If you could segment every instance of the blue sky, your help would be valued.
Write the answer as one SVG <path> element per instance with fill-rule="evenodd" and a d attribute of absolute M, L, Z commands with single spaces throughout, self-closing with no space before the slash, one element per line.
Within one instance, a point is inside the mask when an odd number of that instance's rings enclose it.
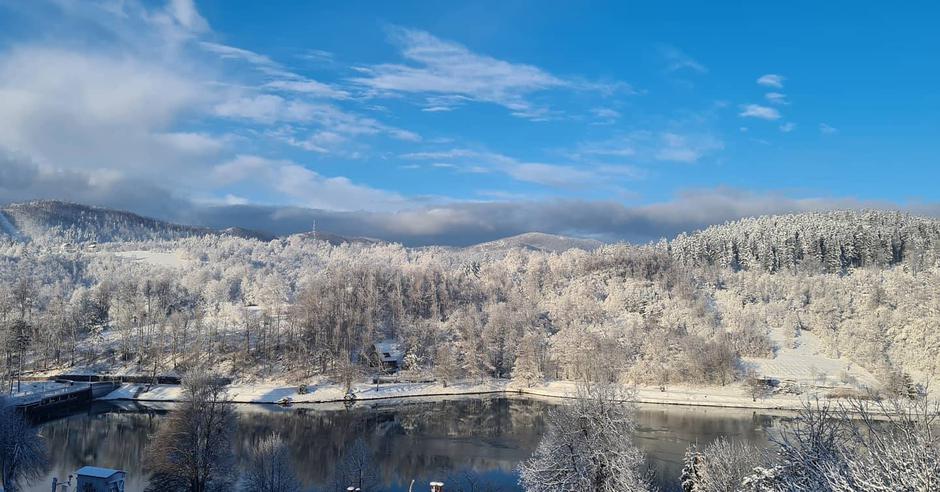
<path fill-rule="evenodd" d="M 337 232 L 378 236 L 410 243 L 461 243 L 530 230 L 642 241 L 746 215 L 836 208 L 891 207 L 932 214 L 937 210 L 936 135 L 940 135 L 940 36 L 936 32 L 937 7 L 928 3 L 895 5 L 860 2 L 793 2 L 781 5 L 758 2 L 478 2 L 462 6 L 447 2 L 277 2 L 190 1 L 0 2 L 0 170 L 0 201 L 53 198 L 120 207 L 163 218 L 212 225 L 241 225 L 291 233 L 317 218 Z"/>

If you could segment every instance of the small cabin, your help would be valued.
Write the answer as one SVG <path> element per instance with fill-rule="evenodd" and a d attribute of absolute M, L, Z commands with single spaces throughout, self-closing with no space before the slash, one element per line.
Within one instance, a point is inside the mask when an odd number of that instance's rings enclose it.
<path fill-rule="evenodd" d="M 386 341 L 377 342 L 373 344 L 375 354 L 375 358 L 378 362 L 380 366 L 385 372 L 392 373 L 399 371 L 401 369 L 404 356 L 399 343 L 394 340 L 384 340 Z"/>
<path fill-rule="evenodd" d="M 91 466 L 85 466 L 75 472 L 77 482 L 75 492 L 124 492 L 125 477 L 126 475 L 124 471 Z"/>

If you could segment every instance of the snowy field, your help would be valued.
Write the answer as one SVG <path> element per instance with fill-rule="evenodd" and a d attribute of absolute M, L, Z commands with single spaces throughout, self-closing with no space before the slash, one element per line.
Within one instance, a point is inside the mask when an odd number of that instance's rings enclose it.
<path fill-rule="evenodd" d="M 147 250 L 135 250 L 131 251 L 125 251 L 110 253 L 101 253 L 104 254 L 110 254 L 136 262 L 140 262 L 159 267 L 174 268 L 186 268 L 192 264 L 192 260 L 188 258 L 179 250 L 175 250 L 167 252 Z"/>
<path fill-rule="evenodd" d="M 811 332 L 801 330 L 796 340 L 796 347 L 788 346 L 785 334 L 778 329 L 771 331 L 770 335 L 777 348 L 774 358 L 742 358 L 742 361 L 764 377 L 810 386 L 829 387 L 841 387 L 861 389 L 866 388 L 876 388 L 880 385 L 877 380 L 869 371 L 845 358 L 835 359 L 825 355 L 824 344 Z"/>

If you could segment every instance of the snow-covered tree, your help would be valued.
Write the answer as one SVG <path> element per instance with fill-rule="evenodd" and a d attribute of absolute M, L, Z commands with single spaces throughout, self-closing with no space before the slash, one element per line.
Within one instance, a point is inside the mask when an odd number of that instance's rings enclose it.
<path fill-rule="evenodd" d="M 583 385 L 575 402 L 551 410 L 546 418 L 546 431 L 532 457 L 519 466 L 520 484 L 528 491 L 616 492 L 648 490 L 652 488 L 643 453 L 633 443 L 632 434 L 636 427 L 634 413 L 629 396 L 609 385 Z"/>

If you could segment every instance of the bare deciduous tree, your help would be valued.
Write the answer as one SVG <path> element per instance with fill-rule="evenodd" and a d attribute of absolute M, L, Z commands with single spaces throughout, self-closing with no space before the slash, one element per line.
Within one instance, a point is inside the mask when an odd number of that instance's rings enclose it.
<path fill-rule="evenodd" d="M 289 450 L 286 444 L 279 436 L 271 435 L 264 438 L 253 447 L 246 465 L 242 484 L 245 492 L 296 492 L 303 489 L 293 470 Z"/>
<path fill-rule="evenodd" d="M 232 475 L 233 454 L 231 441 L 236 418 L 227 396 L 224 383 L 215 375 L 205 371 L 194 371 L 183 378 L 184 400 L 157 432 L 148 451 L 152 475 L 149 491 L 168 491 L 209 492 L 229 489 L 236 480 Z"/>
<path fill-rule="evenodd" d="M 372 453 L 362 438 L 357 438 L 345 451 L 341 459 L 338 463 L 334 478 L 334 483 L 336 491 L 344 491 L 351 486 L 359 489 L 363 492 L 377 491 L 379 481 Z"/>
<path fill-rule="evenodd" d="M 0 402 L 0 473 L 2 480 L 3 491 L 16 492 L 24 482 L 42 477 L 46 469 L 47 463 L 45 444 L 39 435 L 36 428 L 32 427 L 9 400 L 3 398 Z"/>

